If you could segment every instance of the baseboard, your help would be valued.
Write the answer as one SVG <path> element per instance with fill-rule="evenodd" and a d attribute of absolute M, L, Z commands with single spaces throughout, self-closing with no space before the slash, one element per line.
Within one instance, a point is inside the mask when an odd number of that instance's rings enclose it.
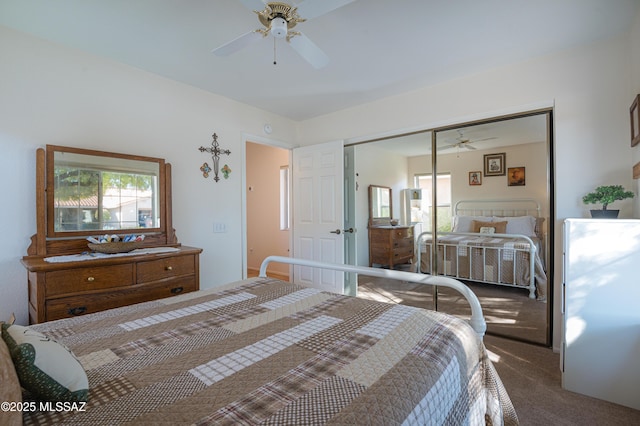
<path fill-rule="evenodd" d="M 289 280 L 289 275 L 285 273 L 271 271 L 267 270 L 267 276 L 273 278 L 288 282 Z M 254 268 L 248 267 L 247 270 L 247 276 L 250 277 L 255 277 L 259 276 L 259 270 L 258 268 Z"/>

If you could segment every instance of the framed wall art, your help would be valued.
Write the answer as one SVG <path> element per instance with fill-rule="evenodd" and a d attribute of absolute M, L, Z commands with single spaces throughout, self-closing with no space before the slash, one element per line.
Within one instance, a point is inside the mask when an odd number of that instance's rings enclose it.
<path fill-rule="evenodd" d="M 506 174 L 506 170 L 505 166 L 506 162 L 506 153 L 498 153 L 496 154 L 484 154 L 484 176 L 502 176 Z"/>
<path fill-rule="evenodd" d="M 632 147 L 640 143 L 640 93 L 634 100 L 630 108 L 630 118 L 631 140 L 631 145 Z"/>
<path fill-rule="evenodd" d="M 470 172 L 469 173 L 469 185 L 473 186 L 482 185 L 482 172 L 480 171 L 472 171 Z"/>
<path fill-rule="evenodd" d="M 508 186 L 525 186 L 525 167 L 510 167 L 507 174 L 508 178 Z"/>

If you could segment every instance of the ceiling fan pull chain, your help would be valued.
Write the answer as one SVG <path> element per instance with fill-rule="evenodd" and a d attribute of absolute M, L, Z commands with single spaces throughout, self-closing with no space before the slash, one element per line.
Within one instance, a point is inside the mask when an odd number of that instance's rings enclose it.
<path fill-rule="evenodd" d="M 276 39 L 275 37 L 273 38 L 274 44 L 274 57 L 273 64 L 275 65 L 277 64 L 276 59 Z"/>

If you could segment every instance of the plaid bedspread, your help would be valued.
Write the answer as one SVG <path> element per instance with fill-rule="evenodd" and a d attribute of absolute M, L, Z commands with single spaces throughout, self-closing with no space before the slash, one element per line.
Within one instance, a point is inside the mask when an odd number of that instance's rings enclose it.
<path fill-rule="evenodd" d="M 198 425 L 243 424 L 285 425 L 327 424 L 403 424 L 436 425 L 517 424 L 516 414 L 479 338 L 466 322 L 445 314 L 328 293 L 275 280 L 255 278 L 228 287 L 197 292 L 79 317 L 40 324 L 32 327 L 70 347 L 86 369 L 90 385 L 89 401 L 84 412 L 25 412 L 24 424 L 112 424 L 194 424 Z"/>
<path fill-rule="evenodd" d="M 517 286 L 528 287 L 530 283 L 530 244 L 523 239 L 486 236 L 452 235 L 440 236 L 438 242 L 438 274 L 450 276 L 458 279 L 494 283 L 501 283 Z M 534 262 L 534 274 L 537 300 L 546 300 L 547 276 L 538 250 L 535 255 Z M 431 238 L 421 240 L 420 272 L 431 273 L 430 255 L 431 249 Z"/>

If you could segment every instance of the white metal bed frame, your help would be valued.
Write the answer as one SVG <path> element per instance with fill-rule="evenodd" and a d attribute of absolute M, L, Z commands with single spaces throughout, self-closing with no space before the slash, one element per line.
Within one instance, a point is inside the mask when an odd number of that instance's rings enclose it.
<path fill-rule="evenodd" d="M 456 271 L 447 271 L 446 266 L 443 271 L 443 275 L 471 281 L 512 287 L 529 289 L 529 298 L 536 299 L 535 270 L 535 257 L 537 248 L 532 239 L 526 235 L 516 234 L 491 234 L 491 238 L 507 238 L 520 240 L 528 244 L 529 249 L 515 248 L 469 246 L 473 250 L 482 250 L 483 278 L 472 277 L 474 255 L 468 255 L 469 269 L 469 277 L 460 277 L 460 250 L 454 250 Z M 459 200 L 454 207 L 454 215 L 515 217 L 531 215 L 537 218 L 540 213 L 540 206 L 538 202 L 532 199 L 484 199 L 482 200 Z M 529 252 L 529 282 L 527 286 L 517 285 L 516 280 L 518 252 Z M 505 250 L 512 252 L 514 261 L 512 268 L 513 283 L 501 282 L 502 272 L 502 260 Z M 497 279 L 487 279 L 486 254 L 486 249 L 497 250 L 498 268 Z M 425 236 L 432 236 L 432 232 L 423 232 L 416 237 L 417 269 L 419 273 L 421 266 L 421 242 Z M 438 242 L 438 246 L 444 247 L 443 254 L 443 261 L 446 265 L 448 248 L 457 246 L 457 244 L 451 244 L 444 242 Z M 456 235 L 477 236 L 485 234 L 473 233 L 447 232 L 438 232 L 436 236 Z"/>
<path fill-rule="evenodd" d="M 260 268 L 259 277 L 267 277 L 266 271 L 269 263 L 274 262 L 325 269 L 354 273 L 370 276 L 391 279 L 408 282 L 453 288 L 462 294 L 468 302 L 471 308 L 471 316 L 468 322 L 477 334 L 482 338 L 487 328 L 486 323 L 479 300 L 469 287 L 457 280 L 452 278 L 402 271 L 351 265 L 328 263 L 302 259 L 278 256 L 269 256 L 263 260 Z"/>

